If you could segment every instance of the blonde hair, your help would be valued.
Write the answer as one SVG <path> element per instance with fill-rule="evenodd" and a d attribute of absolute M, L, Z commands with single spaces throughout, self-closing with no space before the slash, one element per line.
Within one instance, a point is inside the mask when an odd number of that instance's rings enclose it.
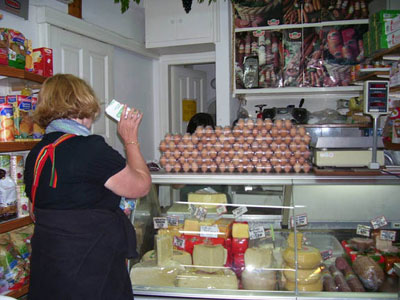
<path fill-rule="evenodd" d="M 99 102 L 92 88 L 83 80 L 71 74 L 57 74 L 45 80 L 39 93 L 37 105 L 33 115 L 34 121 L 44 129 L 50 122 L 57 119 L 64 118 L 70 119 L 75 118 L 82 119 L 86 118 L 94 120 L 100 111 L 100 107 Z"/>

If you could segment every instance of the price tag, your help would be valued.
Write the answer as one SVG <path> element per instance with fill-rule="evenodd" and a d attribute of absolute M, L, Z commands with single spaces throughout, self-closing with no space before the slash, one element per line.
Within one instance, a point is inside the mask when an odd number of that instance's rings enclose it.
<path fill-rule="evenodd" d="M 197 207 L 194 213 L 194 217 L 200 220 L 204 220 L 206 217 L 207 213 L 207 209 L 203 207 Z"/>
<path fill-rule="evenodd" d="M 371 220 L 371 222 L 373 229 L 377 229 L 382 227 L 388 224 L 388 223 L 385 217 L 384 216 L 380 216 L 378 217 L 377 217 Z"/>
<path fill-rule="evenodd" d="M 179 217 L 177 216 L 167 216 L 168 224 L 171 226 L 178 226 L 179 224 Z"/>
<path fill-rule="evenodd" d="M 203 237 L 216 238 L 218 237 L 219 229 L 217 225 L 212 225 L 214 226 L 200 226 L 200 236 Z"/>
<path fill-rule="evenodd" d="M 306 226 L 308 223 L 308 219 L 307 214 L 303 214 L 295 216 L 296 220 L 296 226 Z M 293 217 L 292 216 L 290 220 L 291 226 L 292 227 L 294 227 L 293 221 Z"/>
<path fill-rule="evenodd" d="M 370 236 L 370 231 L 371 227 L 369 226 L 358 224 L 357 227 L 356 234 L 368 237 Z"/>
<path fill-rule="evenodd" d="M 246 206 L 241 206 L 237 208 L 232 211 L 233 214 L 235 219 L 238 218 L 247 212 L 248 210 Z"/>
<path fill-rule="evenodd" d="M 330 248 L 329 250 L 321 251 L 321 255 L 324 261 L 325 260 L 326 260 L 332 257 L 333 256 L 333 252 Z"/>
<path fill-rule="evenodd" d="M 185 239 L 180 238 L 176 236 L 174 236 L 173 245 L 177 247 L 178 248 L 184 249 L 185 247 Z"/>
<path fill-rule="evenodd" d="M 163 217 L 154 217 L 153 220 L 154 228 L 157 229 L 164 228 L 168 228 L 168 222 L 167 218 Z"/>
<path fill-rule="evenodd" d="M 381 230 L 380 235 L 380 239 L 383 240 L 395 241 L 396 239 L 396 233 L 395 231 Z"/>
<path fill-rule="evenodd" d="M 225 213 L 227 212 L 226 206 L 222 205 L 218 205 L 216 208 L 216 211 L 219 216 L 220 216 Z"/>
<path fill-rule="evenodd" d="M 250 240 L 258 239 L 266 237 L 265 236 L 265 230 L 263 226 L 254 226 L 256 227 L 251 227 L 249 230 L 249 236 Z"/>

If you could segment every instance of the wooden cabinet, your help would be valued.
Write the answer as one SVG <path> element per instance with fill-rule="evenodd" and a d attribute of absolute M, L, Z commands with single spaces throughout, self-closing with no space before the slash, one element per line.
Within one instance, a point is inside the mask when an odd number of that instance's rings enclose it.
<path fill-rule="evenodd" d="M 213 3 L 209 6 L 206 2 L 200 3 L 193 1 L 191 11 L 187 14 L 183 7 L 181 0 L 145 0 L 145 30 L 146 48 L 152 48 L 196 44 L 211 43 L 215 42 L 216 17 L 217 5 Z"/>

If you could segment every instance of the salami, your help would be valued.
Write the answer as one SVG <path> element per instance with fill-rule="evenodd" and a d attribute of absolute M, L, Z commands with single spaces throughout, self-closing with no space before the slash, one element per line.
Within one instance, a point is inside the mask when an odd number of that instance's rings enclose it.
<path fill-rule="evenodd" d="M 337 269 L 335 265 L 331 265 L 329 268 L 330 272 L 333 277 L 339 291 L 344 292 L 351 292 L 351 290 L 344 276 L 341 271 Z"/>

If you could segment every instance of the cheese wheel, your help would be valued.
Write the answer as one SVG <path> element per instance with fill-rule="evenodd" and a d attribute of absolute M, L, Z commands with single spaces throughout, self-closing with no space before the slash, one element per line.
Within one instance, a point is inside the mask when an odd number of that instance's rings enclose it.
<path fill-rule="evenodd" d="M 318 267 L 314 269 L 298 269 L 297 272 L 297 280 L 299 284 L 311 284 L 316 282 L 321 279 L 321 269 L 322 268 Z M 295 281 L 295 271 L 284 269 L 283 273 L 285 277 L 288 281 Z"/>
<path fill-rule="evenodd" d="M 276 278 L 276 271 L 266 270 L 255 269 L 250 271 L 245 269 L 241 275 L 241 281 L 244 289 L 249 290 L 275 290 L 277 281 Z"/>
<path fill-rule="evenodd" d="M 194 245 L 193 254 L 193 265 L 195 265 L 197 270 L 200 270 L 206 272 L 214 272 L 219 270 L 219 268 L 211 268 L 214 267 L 222 267 L 225 265 L 227 258 L 227 250 L 221 245 L 214 245 L 198 244 Z"/>
<path fill-rule="evenodd" d="M 303 246 L 302 248 L 297 250 L 298 260 L 297 258 L 298 264 L 298 268 L 303 269 L 315 269 L 322 261 L 322 257 L 319 250 L 316 248 L 307 246 Z M 283 254 L 283 258 L 287 265 L 292 268 L 295 268 L 295 249 L 289 247 L 284 250 Z"/>
<path fill-rule="evenodd" d="M 179 272 L 176 278 L 176 285 L 179 287 L 193 288 L 214 289 L 238 289 L 238 280 L 235 273 L 229 269 L 225 269 L 223 270 L 219 270 L 213 273 L 207 273 L 191 270 L 186 270 L 183 272 Z"/>
<path fill-rule="evenodd" d="M 270 268 L 272 264 L 272 249 L 264 248 L 257 248 L 253 247 L 255 248 L 247 248 L 245 254 L 244 258 L 245 262 L 245 266 L 248 268 L 256 269 L 261 268 Z"/>
<path fill-rule="evenodd" d="M 299 282 L 297 286 L 298 290 L 299 291 L 322 291 L 323 289 L 323 284 L 321 279 L 311 284 L 301 284 Z M 286 290 L 290 291 L 294 291 L 296 286 L 294 281 L 286 281 L 285 285 L 284 286 Z"/>
<path fill-rule="evenodd" d="M 291 231 L 287 239 L 288 245 L 288 247 L 293 248 L 295 247 L 295 233 Z M 303 234 L 299 232 L 297 232 L 296 240 L 297 244 L 297 249 L 301 249 L 302 247 Z"/>

